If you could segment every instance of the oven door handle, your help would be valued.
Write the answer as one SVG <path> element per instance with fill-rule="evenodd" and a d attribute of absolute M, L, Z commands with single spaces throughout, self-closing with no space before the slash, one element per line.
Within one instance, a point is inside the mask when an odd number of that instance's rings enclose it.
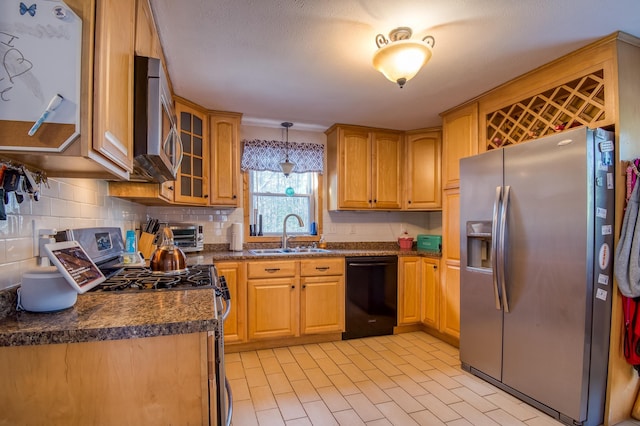
<path fill-rule="evenodd" d="M 362 267 L 381 266 L 386 266 L 393 265 L 393 263 L 389 262 L 380 262 L 366 263 L 362 262 L 364 263 L 349 263 L 348 266 L 351 267 Z"/>
<path fill-rule="evenodd" d="M 223 321 L 228 317 L 231 307 L 231 297 L 229 289 L 226 280 L 225 276 L 220 276 L 218 279 L 218 285 L 220 289 L 221 293 L 220 299 L 224 302 L 224 309 L 223 313 L 221 317 Z"/>
<path fill-rule="evenodd" d="M 230 426 L 233 413 L 233 403 L 232 392 L 229 380 L 225 377 L 225 385 L 227 400 L 227 409 L 226 422 L 226 426 Z"/>
<path fill-rule="evenodd" d="M 224 303 L 224 311 L 221 316 L 223 322 L 224 321 L 225 321 L 228 316 L 230 312 L 231 306 L 231 301 L 223 298 L 222 299 Z"/>

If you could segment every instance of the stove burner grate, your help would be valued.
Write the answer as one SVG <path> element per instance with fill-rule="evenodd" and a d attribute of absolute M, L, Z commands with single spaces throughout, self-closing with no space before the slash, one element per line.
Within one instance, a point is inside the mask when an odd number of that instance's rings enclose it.
<path fill-rule="evenodd" d="M 194 288 L 214 288 L 210 271 L 211 265 L 195 265 L 190 267 L 185 271 L 178 274 L 166 275 L 155 273 L 146 268 L 125 268 L 119 273 L 111 277 L 94 289 L 94 291 L 131 291 L 183 289 Z"/>

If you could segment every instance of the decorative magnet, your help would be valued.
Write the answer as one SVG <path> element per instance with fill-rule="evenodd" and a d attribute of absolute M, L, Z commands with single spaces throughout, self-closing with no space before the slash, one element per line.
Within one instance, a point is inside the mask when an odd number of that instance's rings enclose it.
<path fill-rule="evenodd" d="M 67 10 L 61 6 L 55 6 L 52 10 L 53 15 L 57 18 L 63 20 L 67 17 Z"/>

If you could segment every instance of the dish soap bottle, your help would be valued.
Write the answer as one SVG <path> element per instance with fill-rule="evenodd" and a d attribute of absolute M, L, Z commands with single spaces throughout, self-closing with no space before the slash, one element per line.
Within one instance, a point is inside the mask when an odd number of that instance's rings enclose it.
<path fill-rule="evenodd" d="M 136 236 L 134 230 L 126 230 L 125 247 L 125 252 L 123 256 L 123 263 L 129 264 L 130 263 L 135 263 L 137 255 L 136 254 Z"/>

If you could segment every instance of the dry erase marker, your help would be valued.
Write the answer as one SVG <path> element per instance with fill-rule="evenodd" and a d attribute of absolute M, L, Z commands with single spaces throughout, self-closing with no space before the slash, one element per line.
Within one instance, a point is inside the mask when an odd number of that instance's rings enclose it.
<path fill-rule="evenodd" d="M 49 103 L 46 109 L 39 118 L 34 124 L 27 134 L 32 137 L 46 119 L 50 113 L 56 109 L 60 105 L 64 98 L 60 94 L 56 94 Z"/>

